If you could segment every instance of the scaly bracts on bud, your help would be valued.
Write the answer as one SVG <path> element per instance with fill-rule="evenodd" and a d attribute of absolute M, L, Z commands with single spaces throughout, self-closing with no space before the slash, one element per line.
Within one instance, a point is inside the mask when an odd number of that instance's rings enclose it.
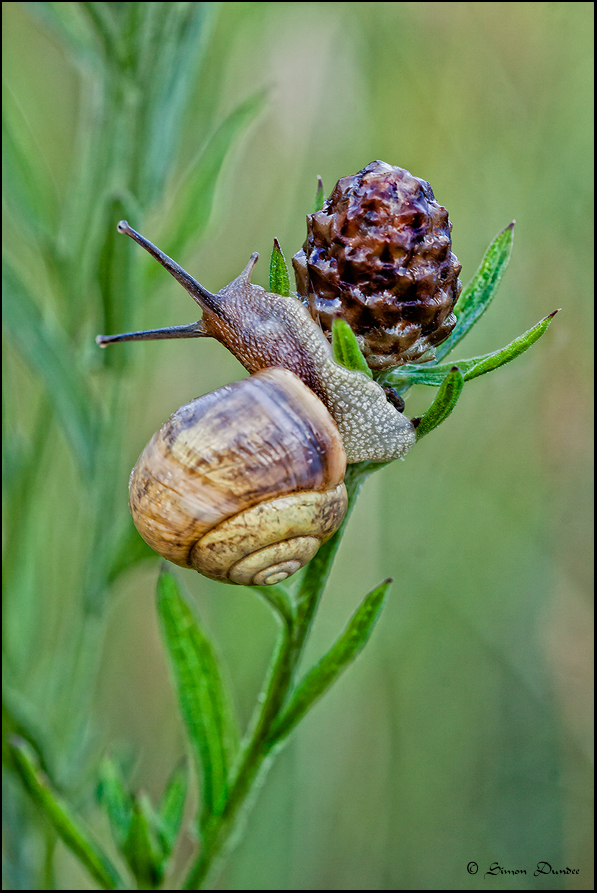
<path fill-rule="evenodd" d="M 326 334 L 330 335 L 334 316 L 342 316 L 355 332 L 370 368 L 377 370 L 433 358 L 433 347 L 446 339 L 456 324 L 453 309 L 462 288 L 458 276 L 461 266 L 451 250 L 451 226 L 446 209 L 436 202 L 430 185 L 401 168 L 375 160 L 354 176 L 340 179 L 321 211 L 307 216 L 308 234 L 302 249 L 293 258 L 298 291 L 319 319 Z"/>

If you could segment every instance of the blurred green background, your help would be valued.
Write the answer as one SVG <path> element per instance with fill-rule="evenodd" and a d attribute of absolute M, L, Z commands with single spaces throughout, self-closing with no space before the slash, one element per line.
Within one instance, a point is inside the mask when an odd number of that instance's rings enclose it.
<path fill-rule="evenodd" d="M 516 218 L 514 254 L 494 305 L 455 355 L 472 356 L 499 348 L 559 306 L 562 310 L 541 342 L 510 366 L 468 384 L 452 418 L 408 456 L 369 479 L 350 523 L 307 650 L 311 662 L 331 643 L 363 595 L 388 575 L 395 578 L 388 604 L 366 652 L 303 723 L 268 775 L 243 840 L 218 881 L 223 889 L 592 889 L 591 663 L 592 431 L 592 3 L 236 3 L 220 4 L 109 4 L 131 47 L 142 43 L 147 7 L 174 7 L 189 18 L 167 56 L 168 29 L 135 60 L 107 69 L 100 49 L 83 45 L 103 4 L 3 4 L 6 132 L 4 242 L 21 285 L 7 290 L 10 322 L 5 339 L 6 546 L 4 640 L 10 728 L 31 732 L 62 788 L 105 840 L 108 832 L 93 798 L 96 762 L 104 749 L 123 758 L 133 785 L 157 796 L 185 744 L 156 624 L 154 600 L 157 559 L 114 561 L 115 548 L 127 546 L 127 473 L 152 433 L 182 403 L 245 374 L 215 341 L 158 342 L 97 350 L 96 333 L 184 323 L 197 317 L 188 295 L 114 231 L 122 215 L 177 258 L 212 291 L 233 279 L 256 249 L 261 255 L 254 280 L 266 286 L 272 239 L 278 237 L 288 260 L 302 243 L 319 173 L 328 194 L 337 180 L 380 158 L 429 181 L 453 222 L 453 248 L 469 281 L 493 235 Z M 275 623 L 256 594 L 181 572 L 230 671 L 242 720 L 249 715 L 274 643 Z M 55 844 L 8 768 L 5 801 L 5 888 L 36 889 L 53 876 L 48 864 Z M 92 887 L 71 855 L 55 847 L 55 887 Z M 568 879 L 532 876 L 541 860 L 581 871 Z M 77 414 L 99 454 L 86 471 L 85 447 L 76 448 Z M 435 392 L 422 388 L 409 395 L 406 413 L 419 416 Z M 483 878 L 491 863 L 528 874 Z M 44 355 L 45 332 L 59 358 Z"/>

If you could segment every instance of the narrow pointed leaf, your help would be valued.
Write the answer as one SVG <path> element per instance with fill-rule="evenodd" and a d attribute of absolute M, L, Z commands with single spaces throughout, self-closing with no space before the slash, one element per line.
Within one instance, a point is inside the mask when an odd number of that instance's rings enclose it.
<path fill-rule="evenodd" d="M 266 94 L 261 90 L 236 107 L 230 115 L 222 122 L 199 153 L 192 165 L 189 175 L 181 180 L 172 204 L 176 216 L 170 228 L 165 250 L 171 257 L 181 257 L 190 242 L 199 238 L 205 230 L 210 219 L 219 174 L 229 151 L 265 106 Z"/>
<path fill-rule="evenodd" d="M 35 754 L 31 747 L 21 739 L 13 739 L 11 747 L 15 763 L 24 784 L 36 804 L 49 821 L 57 834 L 85 867 L 101 888 L 113 890 L 126 888 L 117 871 L 90 830 L 84 825 L 82 821 L 74 816 L 65 801 L 52 790 L 48 779 L 39 767 Z"/>
<path fill-rule="evenodd" d="M 20 690 L 10 685 L 8 681 L 9 673 L 8 667 L 3 666 L 2 693 L 2 753 L 3 767 L 9 768 L 13 770 L 17 769 L 13 754 L 12 742 L 16 740 L 24 740 L 35 755 L 35 760 L 43 772 L 48 773 L 48 763 L 45 753 L 45 742 L 49 737 L 48 730 L 41 725 L 39 713 L 26 699 Z"/>
<path fill-rule="evenodd" d="M 175 767 L 168 781 L 161 801 L 159 806 L 158 813 L 162 828 L 162 845 L 165 855 L 169 856 L 176 841 L 181 825 L 183 817 L 188 784 L 188 767 L 186 760 Z"/>
<path fill-rule="evenodd" d="M 270 292 L 284 296 L 290 296 L 290 282 L 288 268 L 281 248 L 277 239 L 274 239 L 274 244 L 270 258 L 269 287 Z"/>
<path fill-rule="evenodd" d="M 133 807 L 131 798 L 126 788 L 119 769 L 115 762 L 109 758 L 105 758 L 102 762 L 100 769 L 99 799 L 107 812 L 113 837 L 119 849 L 123 847 L 130 831 Z"/>
<path fill-rule="evenodd" d="M 81 2 L 79 5 L 82 10 L 88 17 L 91 25 L 103 47 L 106 55 L 110 59 L 116 59 L 118 55 L 117 49 L 119 41 L 118 26 L 110 8 L 111 5 L 104 2 Z"/>
<path fill-rule="evenodd" d="M 478 376 L 494 370 L 516 358 L 523 353 L 545 333 L 557 311 L 554 311 L 529 330 L 498 351 L 470 359 L 458 360 L 457 364 L 463 374 L 464 380 L 468 381 Z M 406 365 L 384 375 L 379 382 L 403 390 L 413 385 L 418 384 L 436 387 L 440 386 L 455 364 L 443 364 L 426 366 Z"/>
<path fill-rule="evenodd" d="M 464 377 L 466 381 L 495 370 L 516 358 L 525 351 L 543 335 L 550 325 L 553 318 L 560 310 L 556 310 L 542 320 L 531 329 L 500 350 L 480 358 L 478 362 L 468 368 Z"/>
<path fill-rule="evenodd" d="M 477 357 L 470 359 L 459 360 L 454 363 L 423 367 L 418 367 L 414 365 L 405 365 L 394 371 L 388 372 L 378 379 L 379 383 L 393 387 L 402 392 L 413 385 L 424 385 L 432 387 L 439 387 L 454 366 L 456 364 L 467 381 L 467 373 L 486 357 Z M 495 354 L 488 354 L 487 358 Z"/>
<path fill-rule="evenodd" d="M 185 724 L 197 773 L 202 782 L 203 818 L 219 814 L 223 808 L 227 790 L 227 781 L 231 760 L 236 746 L 237 734 L 232 712 L 230 699 L 223 680 L 216 654 L 208 637 L 182 593 L 177 581 L 171 573 L 163 571 L 158 581 L 157 601 L 163 636 L 169 655 L 183 720 Z"/>
<path fill-rule="evenodd" d="M 91 412 L 94 402 L 91 394 L 85 386 L 83 375 L 78 368 L 72 347 L 65 334 L 57 327 L 49 328 L 28 291 L 12 267 L 5 261 L 3 273 L 3 318 L 12 340 L 24 359 L 40 376 L 81 469 L 88 477 L 94 469 L 96 447 L 95 428 Z"/>
<path fill-rule="evenodd" d="M 485 311 L 493 299 L 509 261 L 512 248 L 514 229 L 514 221 L 497 235 L 488 248 L 480 266 L 470 283 L 464 288 L 455 308 L 457 323 L 450 336 L 436 350 L 436 361 L 442 360 L 466 334 Z"/>
<path fill-rule="evenodd" d="M 335 361 L 349 369 L 359 371 L 365 373 L 369 377 L 373 377 L 353 331 L 346 321 L 339 317 L 333 319 L 332 328 L 332 348 Z"/>
<path fill-rule="evenodd" d="M 7 88 L 2 124 L 2 147 L 3 195 L 10 209 L 12 218 L 21 228 L 26 227 L 31 236 L 40 238 L 41 242 L 46 242 L 55 224 L 57 200 L 50 173 L 46 160 L 40 153 L 32 138 L 25 120 L 18 105 L 12 98 L 11 92 Z"/>
<path fill-rule="evenodd" d="M 52 418 L 52 409 L 48 395 L 44 394 L 35 415 L 30 438 L 19 437 L 14 429 L 10 437 L 5 437 L 4 445 L 2 485 L 4 490 L 6 519 L 10 518 L 10 525 L 6 524 L 2 570 L 6 597 L 12 589 L 11 574 L 21 577 L 24 552 L 29 548 L 26 534 L 30 520 L 30 514 L 35 505 L 40 486 L 40 478 L 43 473 L 45 452 L 51 444 L 51 440 L 48 436 Z"/>
<path fill-rule="evenodd" d="M 29 2 L 26 10 L 35 16 L 56 41 L 70 54 L 74 54 L 81 60 L 89 61 L 97 57 L 97 37 L 86 16 L 81 8 L 82 4 L 74 3 L 48 2 Z"/>
<path fill-rule="evenodd" d="M 140 561 L 150 559 L 158 559 L 156 553 L 142 538 L 133 524 L 131 517 L 127 514 L 117 531 L 114 540 L 114 546 L 111 552 L 111 561 L 108 578 L 111 583 L 121 574 Z"/>
<path fill-rule="evenodd" d="M 159 886 L 163 878 L 165 857 L 156 833 L 156 820 L 150 802 L 144 794 L 134 798 L 129 833 L 122 848 L 122 852 L 138 884 L 140 889 L 154 889 Z"/>
<path fill-rule="evenodd" d="M 416 429 L 417 441 L 444 421 L 450 414 L 454 408 L 464 385 L 464 378 L 460 369 L 454 365 L 445 377 L 433 403 L 424 415 Z"/>
<path fill-rule="evenodd" d="M 318 184 L 316 194 L 312 208 L 311 213 L 316 213 L 322 209 L 324 204 L 325 198 L 322 180 L 320 176 L 318 176 Z"/>
<path fill-rule="evenodd" d="M 369 639 L 375 624 L 382 610 L 386 595 L 392 580 L 388 579 L 368 594 L 351 619 L 346 629 L 327 653 L 305 676 L 297 686 L 285 711 L 274 727 L 271 737 L 272 742 L 280 741 L 285 738 L 314 704 L 326 692 L 341 673 L 359 654 Z"/>
<path fill-rule="evenodd" d="M 139 258 L 131 239 L 123 239 L 117 228 L 117 221 L 137 216 L 134 201 L 125 201 L 120 197 L 106 196 L 105 205 L 102 249 L 99 256 L 98 281 L 103 313 L 102 332 L 124 332 L 132 328 L 133 320 L 131 310 L 133 303 L 131 297 L 140 291 L 133 287 L 133 270 Z M 127 349 L 116 351 L 101 351 L 101 361 L 113 368 L 121 370 L 125 367 L 129 355 Z"/>
<path fill-rule="evenodd" d="M 139 167 L 139 183 L 138 194 L 145 197 L 149 205 L 161 196 L 168 173 L 172 170 L 181 137 L 180 123 L 184 118 L 187 104 L 197 83 L 197 71 L 203 59 L 217 14 L 218 4 L 202 3 L 143 3 L 144 10 L 152 25 L 152 40 L 144 46 L 143 60 L 138 69 L 139 86 L 143 91 L 143 129 L 139 138 L 143 151 L 137 155 Z"/>

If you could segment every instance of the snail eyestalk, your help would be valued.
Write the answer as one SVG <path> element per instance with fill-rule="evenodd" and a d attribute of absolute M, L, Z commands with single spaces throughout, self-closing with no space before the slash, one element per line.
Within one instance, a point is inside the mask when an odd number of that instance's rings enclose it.
<path fill-rule="evenodd" d="M 253 253 L 242 273 L 215 294 L 208 293 L 178 265 L 122 220 L 117 228 L 138 242 L 177 279 L 202 307 L 204 314 L 196 328 L 127 336 L 115 340 L 149 340 L 153 338 L 210 336 L 221 342 L 251 374 L 270 368 L 281 368 L 293 373 L 318 397 L 334 419 L 339 431 L 349 463 L 364 461 L 381 462 L 404 456 L 416 441 L 414 430 L 409 420 L 388 401 L 381 386 L 358 370 L 349 369 L 336 362 L 324 333 L 302 304 L 294 296 L 277 294 L 251 283 L 251 274 L 259 255 Z M 100 347 L 112 342 L 111 335 L 97 340 Z"/>
<path fill-rule="evenodd" d="M 109 344 L 129 341 L 146 340 L 160 340 L 204 337 L 208 337 L 207 333 L 204 331 L 201 320 L 185 325 L 167 327 L 151 330 L 138 331 L 113 335 L 110 336 L 98 335 L 95 340 L 100 347 L 105 348 Z"/>
<path fill-rule="evenodd" d="M 214 295 L 205 288 L 172 259 L 152 243 L 132 228 L 127 221 L 123 220 L 117 224 L 118 231 L 129 236 L 150 254 L 176 279 L 202 308 L 217 312 L 217 302 Z"/>

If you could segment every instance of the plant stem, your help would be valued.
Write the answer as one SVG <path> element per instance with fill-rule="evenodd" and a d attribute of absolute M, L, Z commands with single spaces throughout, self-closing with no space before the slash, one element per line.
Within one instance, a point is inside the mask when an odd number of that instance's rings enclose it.
<path fill-rule="evenodd" d="M 318 605 L 349 517 L 365 478 L 374 469 L 368 462 L 347 467 L 345 478 L 348 495 L 348 509 L 341 528 L 320 550 L 307 566 L 296 601 L 296 615 L 293 621 L 282 623 L 276 652 L 263 690 L 258 700 L 259 705 L 242 747 L 237 769 L 232 779 L 224 808 L 221 814 L 212 818 L 202 835 L 202 849 L 192 865 L 181 889 L 194 890 L 201 889 L 209 877 L 213 878 L 234 845 L 260 785 L 272 761 L 276 750 L 283 746 L 270 733 L 295 683 L 296 673 Z"/>

